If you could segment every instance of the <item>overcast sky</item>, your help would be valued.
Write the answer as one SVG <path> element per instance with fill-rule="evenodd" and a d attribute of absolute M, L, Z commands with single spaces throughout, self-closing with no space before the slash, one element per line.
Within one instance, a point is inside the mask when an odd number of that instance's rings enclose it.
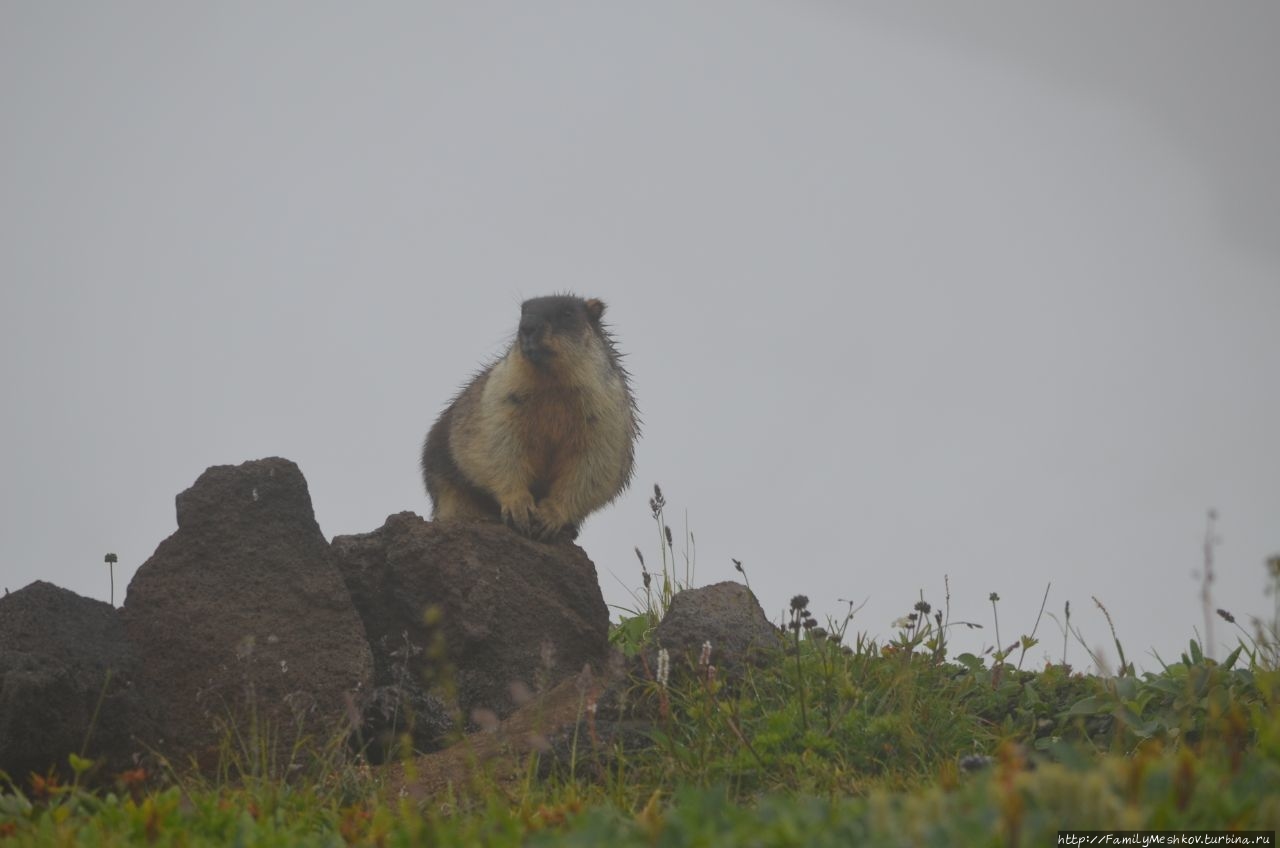
<path fill-rule="evenodd" d="M 300 464 L 326 535 L 373 531 L 394 511 L 430 512 L 417 466 L 421 437 L 460 384 L 512 336 L 522 298 L 566 290 L 601 298 L 631 370 L 645 424 L 632 491 L 587 522 L 582 538 L 610 603 L 629 606 L 641 580 L 633 546 L 659 559 L 647 498 L 660 481 L 674 530 L 697 535 L 697 584 L 733 578 L 736 556 L 771 617 L 801 592 L 821 619 L 870 598 L 852 626 L 885 637 L 919 594 L 939 606 L 949 574 L 952 617 L 986 625 L 956 636 L 958 649 L 976 650 L 994 642 L 989 594 L 998 591 L 1004 642 L 1031 630 L 1043 594 L 1114 661 L 1109 632 L 1090 596 L 1105 602 L 1129 657 L 1154 667 L 1149 648 L 1172 660 L 1203 623 L 1197 579 L 1208 509 L 1219 510 L 1215 603 L 1243 618 L 1270 612 L 1263 561 L 1280 550 L 1280 8 L 1273 2 L 985 3 L 680 2 L 616 3 L 49 3 L 4 1 L 0 11 L 0 584 L 13 590 L 41 578 L 106 601 L 106 551 L 117 552 L 115 603 L 132 573 L 176 527 L 173 499 L 207 467 L 279 454 Z M 1062 634 L 1046 617 L 1032 661 L 1061 658 Z"/>

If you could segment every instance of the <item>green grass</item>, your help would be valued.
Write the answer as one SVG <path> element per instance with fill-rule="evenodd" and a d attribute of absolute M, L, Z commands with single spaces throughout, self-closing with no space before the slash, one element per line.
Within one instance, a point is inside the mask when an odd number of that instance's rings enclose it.
<path fill-rule="evenodd" d="M 1239 647 L 1219 663 L 1205 656 L 1197 642 L 1157 672 L 1138 673 L 1122 659 L 1118 675 L 1083 675 L 1060 663 L 1022 669 L 1037 630 L 986 656 L 952 654 L 947 635 L 964 624 L 920 600 L 885 642 L 846 631 L 853 615 L 820 627 L 797 595 L 775 659 L 728 682 L 708 664 L 674 662 L 668 686 L 649 678 L 634 680 L 626 698 L 633 714 L 649 718 L 645 745 L 614 745 L 592 712 L 575 738 L 570 761 L 544 762 L 531 753 L 515 781 L 481 767 L 438 794 L 416 802 L 398 793 L 385 771 L 354 761 L 336 744 L 321 762 L 283 779 L 240 758 L 254 756 L 229 730 L 222 768 L 209 778 L 178 769 L 124 773 L 90 790 L 80 784 L 92 764 L 72 757 L 76 779 L 66 786 L 40 779 L 0 792 L 0 842 L 6 846 L 217 845 L 273 846 L 638 845 L 1052 845 L 1059 829 L 1280 830 L 1280 691 L 1275 623 L 1239 635 Z M 693 579 L 690 556 L 684 582 L 668 574 L 677 559 L 657 495 L 653 508 L 664 537 L 661 580 L 615 628 L 614 642 L 633 653 L 676 592 Z M 1280 562 L 1273 562 L 1271 591 L 1280 588 Z"/>
<path fill-rule="evenodd" d="M 255 777 L 208 779 L 174 773 L 163 779 L 124 775 L 113 787 L 94 790 L 45 783 L 0 795 L 0 840 L 12 845 L 602 845 L 1049 844 L 1058 829 L 1278 829 L 1280 814 L 1280 672 L 1244 647 L 1220 664 L 1204 657 L 1193 642 L 1186 656 L 1156 673 L 1108 678 L 1075 674 L 1057 664 L 1032 673 L 963 656 L 953 661 L 902 638 L 884 646 L 863 637 L 847 649 L 839 632 L 816 637 L 802 627 L 791 639 L 791 653 L 730 689 L 698 667 L 678 670 L 669 689 L 638 680 L 634 697 L 657 717 L 652 746 L 626 752 L 594 750 L 584 738 L 571 772 L 563 766 L 543 780 L 531 777 L 515 787 L 482 776 L 420 805 L 396 797 L 374 769 L 345 761 L 287 782 Z"/>

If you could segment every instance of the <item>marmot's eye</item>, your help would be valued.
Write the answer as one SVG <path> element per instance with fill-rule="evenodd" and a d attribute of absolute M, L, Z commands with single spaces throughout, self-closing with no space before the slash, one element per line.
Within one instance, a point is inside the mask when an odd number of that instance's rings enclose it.
<path fill-rule="evenodd" d="M 574 314 L 574 310 L 571 308 L 564 308 L 561 313 L 561 317 L 566 318 L 571 318 Z"/>

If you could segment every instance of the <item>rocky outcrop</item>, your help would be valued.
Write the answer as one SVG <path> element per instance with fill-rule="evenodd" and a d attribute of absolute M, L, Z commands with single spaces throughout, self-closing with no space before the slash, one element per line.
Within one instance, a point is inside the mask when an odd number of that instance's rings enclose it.
<path fill-rule="evenodd" d="M 532 694 L 581 671 L 586 663 L 601 668 L 608 654 L 608 613 L 592 562 L 577 545 L 533 542 L 499 524 L 477 523 L 435 524 L 407 512 L 391 516 L 377 532 L 334 538 L 333 551 L 374 651 L 377 688 L 424 681 L 433 695 L 456 707 L 465 721 L 485 723 L 486 717 L 504 718 Z M 424 751 L 439 747 L 441 725 L 434 721 L 427 728 L 414 728 L 415 744 Z"/>
<path fill-rule="evenodd" d="M 371 685 L 373 664 L 363 628 L 315 518 L 305 480 L 294 462 L 272 458 L 207 469 L 191 488 L 176 496 L 178 528 L 139 569 L 130 584 L 122 614 L 126 632 L 141 661 L 138 686 L 164 719 L 152 743 L 160 752 L 181 760 L 190 754 L 202 761 L 229 755 L 243 768 L 287 767 L 295 741 L 304 740 L 303 748 L 324 746 L 351 726 L 352 705 Z M 218 750 L 219 743 L 230 741 L 232 750 Z"/>
<path fill-rule="evenodd" d="M 134 740 L 134 731 L 147 725 L 147 711 L 134 683 L 139 660 L 128 643 L 115 609 L 106 603 L 89 599 L 40 580 L 0 599 L 0 769 L 20 783 L 32 773 L 43 775 L 51 769 L 65 777 L 70 774 L 68 756 L 73 753 L 95 761 L 102 770 L 117 771 L 131 766 L 133 754 L 142 749 Z"/>
<path fill-rule="evenodd" d="M 280 776 L 308 753 L 348 740 L 375 759 L 390 753 L 407 730 L 416 749 L 438 750 L 465 728 L 490 727 L 572 676 L 578 706 L 599 697 L 624 674 L 621 658 L 608 650 L 608 613 L 593 564 L 578 546 L 534 542 L 498 524 L 433 524 L 410 512 L 393 515 L 375 532 L 326 541 L 316 522 L 304 476 L 289 460 L 273 458 L 210 468 L 176 500 L 178 528 L 135 573 L 121 611 L 42 582 L 0 599 L 0 768 L 16 779 L 67 765 L 71 752 L 95 759 L 108 778 L 135 764 L 138 751 L 165 757 L 179 769 L 189 764 Z"/>

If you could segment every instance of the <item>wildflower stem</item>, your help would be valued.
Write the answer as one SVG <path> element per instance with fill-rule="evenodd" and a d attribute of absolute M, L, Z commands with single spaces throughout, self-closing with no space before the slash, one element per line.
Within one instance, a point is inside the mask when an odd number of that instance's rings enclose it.
<path fill-rule="evenodd" d="M 997 604 L 999 597 L 996 592 L 991 592 L 989 598 L 990 602 L 992 603 L 996 641 L 996 662 L 1003 663 L 1003 643 L 1000 636 L 998 620 L 998 611 Z"/>
<path fill-rule="evenodd" d="M 1019 659 L 1018 668 L 1020 671 L 1027 651 L 1030 646 L 1034 644 L 1035 635 L 1044 612 L 1051 586 L 1051 581 L 1046 587 L 1046 591 L 1042 599 L 1042 603 L 1030 636 L 1026 639 L 1022 640 L 1022 650 Z"/>
<path fill-rule="evenodd" d="M 1062 662 L 1063 667 L 1067 664 L 1067 657 L 1068 637 L 1070 630 L 1070 603 L 1068 599 L 1064 606 L 1064 616 L 1065 620 Z"/>
<path fill-rule="evenodd" d="M 797 687 L 799 695 L 801 711 L 802 727 L 806 732 L 808 729 L 805 684 L 801 660 L 800 634 L 804 621 L 808 614 L 808 597 L 801 595 L 797 595 L 791 599 L 791 627 L 793 634 L 797 672 Z"/>
<path fill-rule="evenodd" d="M 118 560 L 116 553 L 109 553 L 105 555 L 104 560 L 109 566 L 110 596 L 110 604 L 114 608 L 114 565 Z"/>
<path fill-rule="evenodd" d="M 1210 509 L 1207 516 L 1207 521 L 1203 544 L 1203 566 L 1201 588 L 1201 598 L 1205 623 L 1203 651 L 1206 657 L 1213 658 L 1215 652 L 1213 634 L 1213 622 L 1212 585 L 1215 579 L 1214 566 L 1214 549 L 1219 541 L 1214 530 L 1218 511 Z"/>

